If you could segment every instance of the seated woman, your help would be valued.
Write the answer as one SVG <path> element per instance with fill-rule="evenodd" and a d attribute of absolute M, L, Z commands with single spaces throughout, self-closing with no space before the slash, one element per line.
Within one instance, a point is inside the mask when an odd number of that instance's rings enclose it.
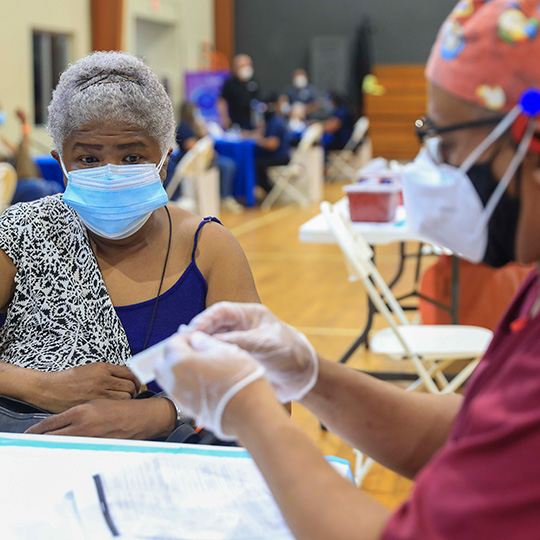
<path fill-rule="evenodd" d="M 12 206 L 0 217 L 0 311 L 7 315 L 0 332 L 0 394 L 19 399 L 58 414 L 33 427 L 32 432 L 128 438 L 165 438 L 175 427 L 177 412 L 172 402 L 162 398 L 133 400 L 141 386 L 125 365 L 128 357 L 166 338 L 208 306 L 220 300 L 259 301 L 247 259 L 233 235 L 210 218 L 202 219 L 168 203 L 162 182 L 174 139 L 175 123 L 171 101 L 155 74 L 138 58 L 121 52 L 97 52 L 79 60 L 62 74 L 49 107 L 49 132 L 56 147 L 52 154 L 62 166 L 67 178 L 66 193 Z"/>
<path fill-rule="evenodd" d="M 180 151 L 180 158 L 195 146 L 197 141 L 208 134 L 208 130 L 204 118 L 198 112 L 197 106 L 193 103 L 185 100 L 181 105 L 180 110 L 180 122 L 176 130 L 176 142 Z M 242 205 L 236 201 L 233 195 L 234 191 L 234 183 L 237 170 L 235 161 L 231 158 L 219 155 L 216 151 L 214 160 L 219 170 L 220 176 L 220 194 L 222 201 L 222 205 L 224 209 L 235 213 L 241 213 L 244 209 Z"/>
<path fill-rule="evenodd" d="M 352 135 L 354 124 L 353 116 L 349 107 L 345 99 L 336 92 L 330 92 L 330 98 L 332 106 L 332 111 L 329 118 L 323 123 L 325 136 L 322 141 L 326 141 L 325 148 L 326 151 L 337 150 L 343 149 Z"/>
<path fill-rule="evenodd" d="M 285 105 L 289 105 L 287 96 L 281 96 L 273 95 L 266 103 L 266 111 L 264 115 L 265 122 L 264 133 L 256 138 L 257 147 L 256 164 L 258 185 L 267 193 L 271 190 L 273 186 L 267 176 L 267 170 L 269 167 L 285 165 L 289 163 L 290 157 L 290 146 L 291 134 L 289 131 L 286 118 L 283 110 Z"/>

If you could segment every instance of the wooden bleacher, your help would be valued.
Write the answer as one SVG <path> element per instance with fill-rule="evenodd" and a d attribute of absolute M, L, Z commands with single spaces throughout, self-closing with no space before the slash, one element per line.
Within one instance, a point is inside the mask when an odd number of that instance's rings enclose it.
<path fill-rule="evenodd" d="M 427 97 L 424 71 L 425 65 L 412 64 L 414 65 L 377 65 L 372 72 L 377 76 L 379 83 L 387 90 L 383 96 L 375 96 L 367 95 L 365 111 L 370 121 L 370 132 L 373 143 L 373 153 L 374 157 L 382 156 L 388 159 L 410 160 L 417 154 L 419 147 L 418 141 L 414 131 L 414 121 L 425 113 Z"/>

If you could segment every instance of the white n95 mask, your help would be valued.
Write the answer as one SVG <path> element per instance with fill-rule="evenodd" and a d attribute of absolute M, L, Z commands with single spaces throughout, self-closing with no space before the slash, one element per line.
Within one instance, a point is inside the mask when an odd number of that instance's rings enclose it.
<path fill-rule="evenodd" d="M 157 167 L 153 164 L 117 165 L 110 164 L 100 167 L 67 172 L 62 161 L 62 167 L 68 179 L 67 186 L 62 200 L 75 210 L 85 226 L 96 235 L 109 239 L 124 239 L 138 231 L 150 217 L 153 211 L 167 204 L 168 198 L 159 174 L 167 155 L 165 154 Z"/>
<path fill-rule="evenodd" d="M 237 74 L 238 72 L 238 76 L 241 81 L 246 82 L 250 80 L 253 76 L 254 75 L 254 71 L 253 67 L 249 66 L 244 66 L 240 68 L 239 68 Z"/>
<path fill-rule="evenodd" d="M 414 161 L 402 168 L 402 188 L 408 223 L 411 230 L 432 243 L 444 247 L 474 263 L 480 263 L 484 258 L 488 242 L 488 223 L 495 209 L 526 154 L 534 134 L 534 120 L 530 119 L 528 128 L 508 168 L 485 206 L 467 173 L 479 158 L 501 135 L 507 131 L 523 110 L 518 104 L 499 123 L 483 142 L 473 150 L 460 167 L 435 163 L 429 152 L 423 147 Z"/>

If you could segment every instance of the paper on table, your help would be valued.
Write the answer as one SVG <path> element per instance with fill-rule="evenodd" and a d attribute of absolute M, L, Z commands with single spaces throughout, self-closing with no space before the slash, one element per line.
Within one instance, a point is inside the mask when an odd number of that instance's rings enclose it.
<path fill-rule="evenodd" d="M 144 463 L 88 478 L 74 489 L 75 503 L 84 529 L 90 538 L 97 540 L 122 537 L 151 539 L 202 540 L 292 540 L 293 538 L 260 473 L 252 460 L 235 458 L 186 455 L 176 456 L 162 455 L 158 457 L 150 457 Z M 99 494 L 98 484 L 102 489 L 102 498 Z"/>
<path fill-rule="evenodd" d="M 131 358 L 127 361 L 127 365 L 137 377 L 143 385 L 155 380 L 154 366 L 158 361 L 164 357 L 165 349 L 168 339 L 163 341 L 141 352 Z"/>

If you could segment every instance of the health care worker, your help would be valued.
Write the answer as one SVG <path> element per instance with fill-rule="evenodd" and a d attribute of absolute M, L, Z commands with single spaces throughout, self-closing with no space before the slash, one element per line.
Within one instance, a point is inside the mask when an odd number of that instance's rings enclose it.
<path fill-rule="evenodd" d="M 258 305 L 218 304 L 195 318 L 186 332 L 175 335 L 157 372 L 162 385 L 206 426 L 241 442 L 255 459 L 296 539 L 468 540 L 517 538 L 524 540 L 538 540 L 540 527 L 540 315 L 539 280 L 536 270 L 526 281 L 496 330 L 493 341 L 468 385 L 465 396 L 410 393 L 318 356 L 305 337 Z M 449 206 L 439 205 L 440 235 L 453 230 L 452 248 L 472 259 L 504 257 L 527 263 L 540 260 L 540 167 L 538 123 L 540 75 L 539 1 L 461 1 L 441 30 L 428 64 L 429 96 L 427 133 L 441 137 L 428 145 L 435 155 L 425 151 L 407 171 L 405 184 L 417 175 L 432 187 L 433 205 L 447 195 Z M 289 418 L 277 402 L 300 401 L 335 433 L 388 468 L 417 481 L 408 500 L 394 514 L 339 476 L 326 462 L 313 444 Z M 503 211 L 491 201 L 499 195 L 497 186 L 504 186 L 507 206 L 517 211 Z M 462 211 L 448 195 L 461 188 Z M 483 212 L 477 203 L 489 199 Z M 502 254 L 496 248 L 499 242 L 506 248 Z M 494 192 L 488 198 L 481 190 Z"/>

